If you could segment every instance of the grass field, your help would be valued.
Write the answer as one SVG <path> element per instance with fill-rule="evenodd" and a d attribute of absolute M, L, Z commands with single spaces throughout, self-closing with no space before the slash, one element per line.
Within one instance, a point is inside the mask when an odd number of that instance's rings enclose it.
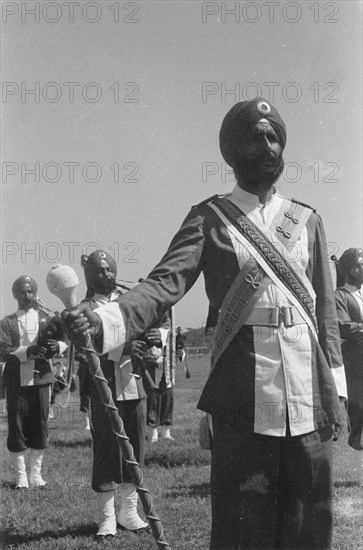
<path fill-rule="evenodd" d="M 4 402 L 2 408 L 0 435 L 2 498 L 2 549 L 51 550 L 91 549 L 100 547 L 93 537 L 96 528 L 95 517 L 95 495 L 90 487 L 92 453 L 90 436 L 83 432 L 76 393 L 71 395 L 71 400 L 67 408 L 58 408 L 56 418 L 50 422 L 50 442 L 44 458 L 43 476 L 49 483 L 44 490 L 15 491 L 9 453 L 6 448 L 7 427 Z M 186 381 L 182 367 L 177 372 L 176 399 L 173 430 L 174 442 L 160 441 L 155 445 L 148 444 L 145 471 L 145 482 L 153 497 L 155 508 L 163 523 L 166 539 L 173 550 L 207 550 L 209 542 L 210 520 L 209 470 L 210 453 L 199 448 L 197 440 L 197 427 L 202 414 L 196 410 L 196 403 L 202 386 L 207 376 L 209 366 L 207 358 L 190 358 L 188 364 L 192 378 Z M 351 451 L 347 444 L 346 430 L 334 448 L 334 480 L 335 526 L 333 550 L 362 550 L 362 490 L 355 481 Z M 127 550 L 152 550 L 157 548 L 151 534 L 136 534 L 119 531 L 114 539 L 105 543 L 103 547 Z"/>

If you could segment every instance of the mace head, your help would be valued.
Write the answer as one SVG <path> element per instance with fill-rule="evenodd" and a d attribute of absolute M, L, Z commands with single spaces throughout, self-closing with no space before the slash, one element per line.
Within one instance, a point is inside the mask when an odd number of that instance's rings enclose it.
<path fill-rule="evenodd" d="M 51 268 L 47 275 L 46 280 L 48 290 L 53 294 L 60 298 L 66 308 L 71 309 L 77 305 L 76 289 L 79 284 L 79 280 L 75 271 L 69 266 L 58 264 Z"/>

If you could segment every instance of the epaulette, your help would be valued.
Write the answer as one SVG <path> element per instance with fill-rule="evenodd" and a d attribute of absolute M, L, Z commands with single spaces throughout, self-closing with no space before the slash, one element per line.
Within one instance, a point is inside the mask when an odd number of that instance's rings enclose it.
<path fill-rule="evenodd" d="M 220 195 L 216 194 L 212 196 L 195 205 L 192 206 L 192 209 L 198 208 L 207 204 L 210 202 L 211 202 L 218 198 L 221 198 L 227 195 L 223 194 L 225 195 Z"/>
<path fill-rule="evenodd" d="M 315 209 L 311 206 L 295 199 L 293 198 L 290 199 L 290 200 L 295 203 L 299 204 L 304 207 L 309 208 L 315 213 L 316 211 L 316 209 Z"/>

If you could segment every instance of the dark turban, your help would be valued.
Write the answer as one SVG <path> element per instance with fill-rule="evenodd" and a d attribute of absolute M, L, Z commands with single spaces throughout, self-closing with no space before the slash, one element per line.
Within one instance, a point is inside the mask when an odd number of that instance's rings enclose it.
<path fill-rule="evenodd" d="M 29 285 L 33 293 L 36 294 L 38 290 L 38 288 L 37 284 L 33 278 L 26 275 L 23 275 L 18 278 L 15 281 L 12 286 L 12 292 L 15 299 L 17 299 L 18 295 L 21 290 L 22 287 L 27 284 Z"/>
<path fill-rule="evenodd" d="M 220 149 L 223 157 L 227 164 L 234 168 L 236 163 L 235 160 L 236 149 L 240 142 L 243 136 L 250 132 L 257 122 L 263 118 L 268 120 L 278 136 L 280 145 L 284 150 L 286 143 L 286 128 L 284 123 L 277 110 L 273 105 L 262 98 L 256 98 L 250 101 L 239 102 L 232 107 L 223 120 L 219 136 L 220 142 Z"/>
<path fill-rule="evenodd" d="M 359 248 L 350 248 L 345 251 L 342 255 L 339 260 L 338 267 L 339 272 L 342 276 L 342 277 L 346 278 L 349 272 L 353 267 L 357 265 L 359 257 L 363 259 L 363 250 Z"/>
<path fill-rule="evenodd" d="M 87 285 L 87 287 L 92 287 L 93 278 L 95 274 L 101 265 L 103 261 L 107 262 L 113 273 L 117 276 L 117 267 L 116 263 L 112 257 L 108 253 L 101 250 L 97 250 L 88 256 L 84 255 L 81 258 L 81 264 L 84 268 L 85 277 Z"/>

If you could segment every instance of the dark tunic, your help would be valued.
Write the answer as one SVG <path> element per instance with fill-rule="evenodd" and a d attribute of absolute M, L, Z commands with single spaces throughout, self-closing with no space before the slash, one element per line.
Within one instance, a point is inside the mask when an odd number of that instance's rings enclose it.
<path fill-rule="evenodd" d="M 0 321 L 0 360 L 5 362 L 4 375 L 4 383 L 6 390 L 6 397 L 8 413 L 8 434 L 7 445 L 10 452 L 20 452 L 28 448 L 43 449 L 47 448 L 48 432 L 48 420 L 51 384 L 53 379 L 50 363 L 48 359 L 35 359 L 34 368 L 37 372 L 34 376 L 34 386 L 20 386 L 20 359 L 11 353 L 19 348 L 20 342 L 20 335 L 17 314 L 12 314 Z M 48 337 L 60 341 L 64 338 L 60 323 L 57 319 L 49 320 L 39 313 L 39 328 L 37 339 L 38 345 L 44 345 Z"/>
<path fill-rule="evenodd" d="M 99 492 L 115 490 L 120 483 L 133 483 L 123 458 L 121 448 L 112 429 L 110 420 L 101 401 L 97 387 L 92 376 L 89 372 L 87 363 L 84 357 L 80 357 L 80 368 L 83 373 L 82 397 L 84 402 L 87 394 L 90 400 L 91 433 L 93 440 L 93 454 L 92 487 L 94 491 Z M 136 380 L 138 394 L 139 398 L 121 401 L 116 399 L 116 386 L 114 361 L 109 360 L 107 354 L 100 358 L 101 368 L 110 388 L 114 402 L 118 410 L 119 415 L 123 421 L 126 433 L 134 450 L 135 457 L 140 466 L 144 465 L 146 426 L 146 404 L 144 388 L 141 379 Z M 98 305 L 94 299 L 82 300 L 93 309 L 97 309 Z"/>
<path fill-rule="evenodd" d="M 342 287 L 335 291 L 339 327 L 342 340 L 342 350 L 347 380 L 348 396 L 348 413 L 350 428 L 350 432 L 348 442 L 351 447 L 357 450 L 363 450 L 363 331 L 363 318 L 357 301 L 348 289 Z"/>

